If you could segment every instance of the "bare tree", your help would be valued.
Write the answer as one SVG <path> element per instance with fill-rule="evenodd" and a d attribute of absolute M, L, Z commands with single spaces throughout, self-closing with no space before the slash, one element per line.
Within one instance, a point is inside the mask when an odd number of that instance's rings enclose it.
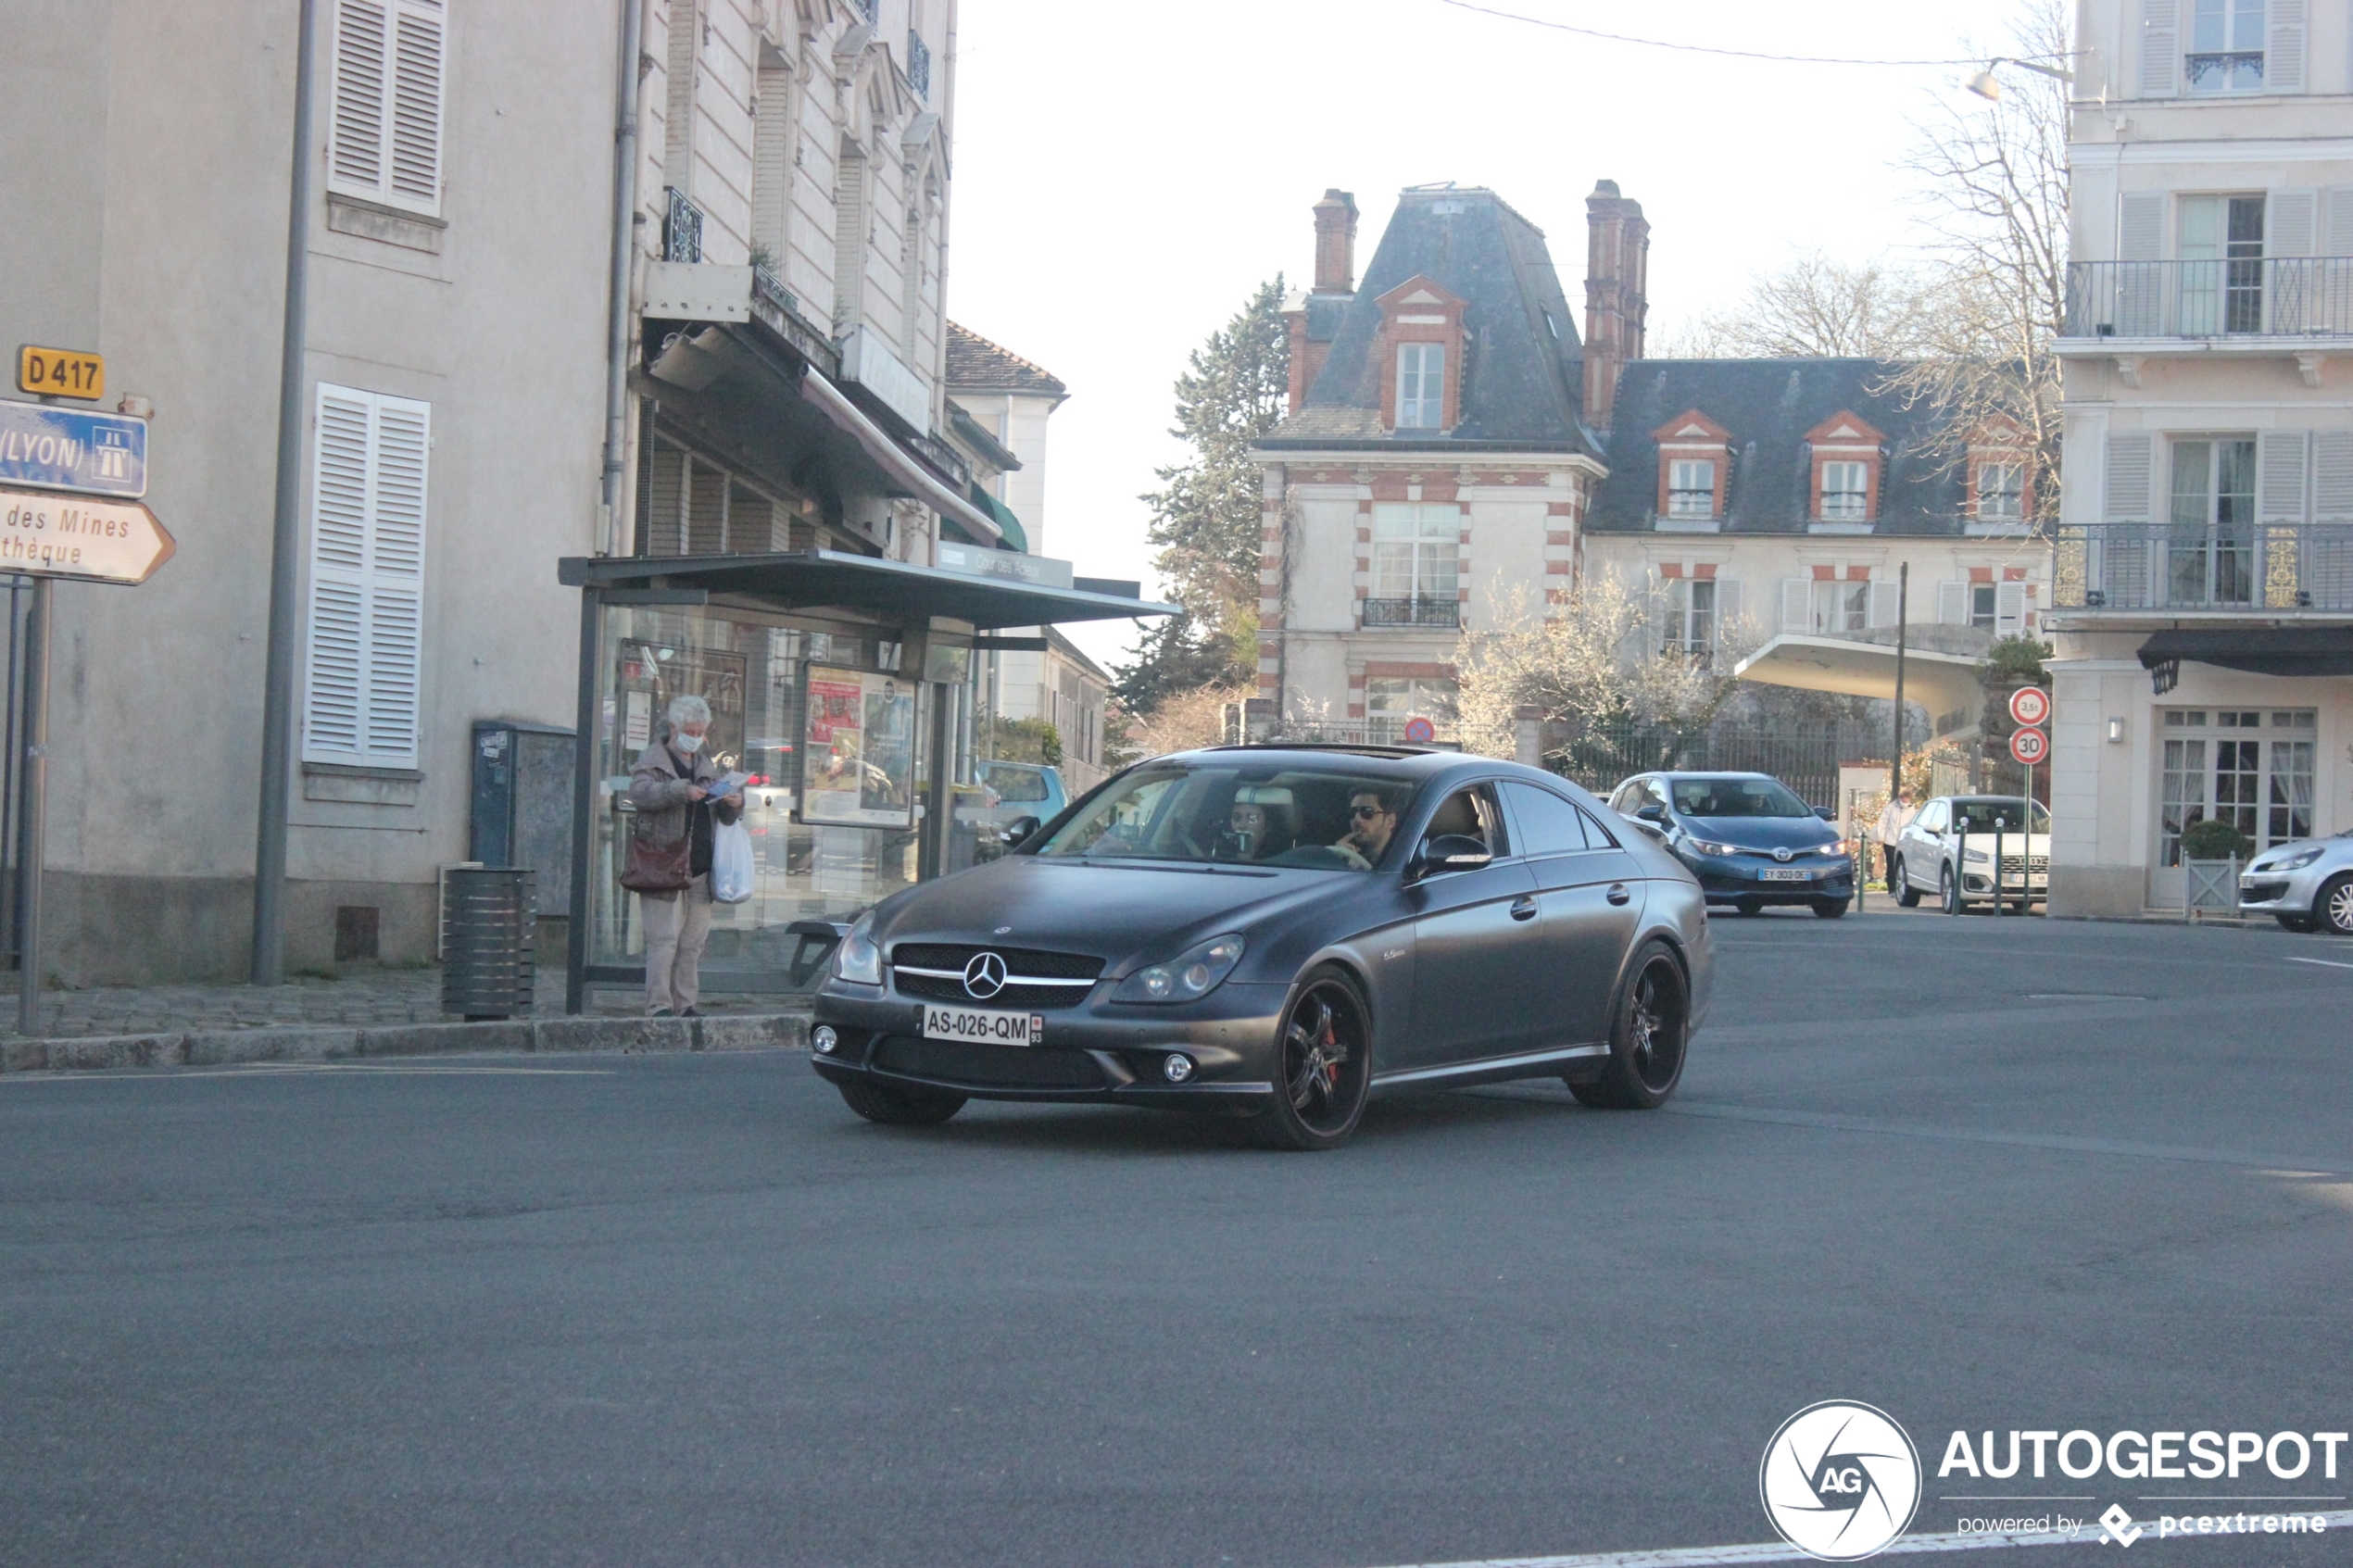
<path fill-rule="evenodd" d="M 1936 339 L 1936 303 L 1925 281 L 1912 271 L 1881 261 L 1843 262 L 1818 251 L 1801 254 L 1775 270 L 1753 272 L 1745 294 L 1732 308 L 1709 313 L 1667 332 L 1656 349 L 1661 358 L 1861 357 L 1905 360 L 1929 352 Z"/>
<path fill-rule="evenodd" d="M 2068 84 L 2043 74 L 2014 69 L 2001 73 L 2001 98 L 1991 104 L 1947 95 L 1917 129 L 1917 142 L 1899 165 L 1919 179 L 1918 199 L 1935 238 L 1931 335 L 1919 362 L 1893 379 L 1897 391 L 1943 413 L 1941 458 L 1956 466 L 1966 459 L 1968 443 L 2005 425 L 2016 428 L 2027 455 L 2027 481 L 2038 522 L 2057 517 L 2060 432 L 2058 364 L 2053 346 L 2064 322 L 2068 232 Z M 2012 40 L 2001 53 L 2057 66 L 2070 58 L 2072 34 L 2067 0 L 2024 0 Z"/>

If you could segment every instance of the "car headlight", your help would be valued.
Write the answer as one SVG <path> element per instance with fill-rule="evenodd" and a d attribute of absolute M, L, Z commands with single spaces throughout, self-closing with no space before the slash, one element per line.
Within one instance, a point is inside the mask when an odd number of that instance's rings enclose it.
<path fill-rule="evenodd" d="M 2300 870 L 2316 862 L 2325 852 L 2323 847 L 2314 846 L 2266 865 L 2258 866 L 2249 869 L 2278 872 Z"/>
<path fill-rule="evenodd" d="M 1729 856 L 1740 853 L 1738 847 L 1692 838 L 1688 842 L 1692 849 L 1700 854 L 1714 856 Z"/>
<path fill-rule="evenodd" d="M 1986 863 L 1991 858 L 1989 852 L 1972 847 L 1964 850 L 1964 859 L 1970 863 Z"/>
<path fill-rule="evenodd" d="M 1139 970 L 1121 984 L 1113 997 L 1116 1002 L 1173 1003 L 1195 1000 L 1212 991 L 1230 974 L 1244 953 L 1244 939 L 1237 935 L 1227 935 L 1199 944 L 1173 960 Z"/>
<path fill-rule="evenodd" d="M 836 949 L 835 971 L 837 978 L 852 983 L 877 985 L 881 984 L 881 950 L 870 936 L 874 915 L 870 912 L 859 919 Z"/>
<path fill-rule="evenodd" d="M 1851 859 L 1856 850 L 1856 841 L 1843 838 L 1818 847 L 1818 853 L 1843 858 Z"/>

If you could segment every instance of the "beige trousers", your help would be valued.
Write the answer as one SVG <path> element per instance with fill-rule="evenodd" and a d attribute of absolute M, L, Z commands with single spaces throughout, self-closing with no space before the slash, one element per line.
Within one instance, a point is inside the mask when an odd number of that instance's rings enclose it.
<path fill-rule="evenodd" d="M 698 965 L 709 937 L 713 905 L 708 873 L 695 876 L 683 893 L 666 897 L 640 895 L 640 908 L 644 926 L 648 1014 L 666 1010 L 675 1014 L 696 1005 L 698 995 Z"/>

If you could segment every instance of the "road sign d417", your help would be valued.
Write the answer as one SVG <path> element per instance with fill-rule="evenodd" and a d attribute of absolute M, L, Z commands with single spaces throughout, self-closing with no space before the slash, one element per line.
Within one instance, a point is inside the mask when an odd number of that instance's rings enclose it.
<path fill-rule="evenodd" d="M 2008 702 L 2008 711 L 2014 722 L 2025 726 L 2041 726 L 2050 715 L 2051 702 L 2047 693 L 2038 686 L 2023 686 L 2013 692 Z"/>

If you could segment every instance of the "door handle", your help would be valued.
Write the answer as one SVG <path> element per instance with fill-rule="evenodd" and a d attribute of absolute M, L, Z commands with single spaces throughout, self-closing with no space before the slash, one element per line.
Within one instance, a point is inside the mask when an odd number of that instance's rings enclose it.
<path fill-rule="evenodd" d="M 1605 894 L 1606 901 L 1613 906 L 1624 906 L 1630 901 L 1630 890 L 1623 884 L 1612 884 Z"/>
<path fill-rule="evenodd" d="M 1514 920 L 1522 922 L 1534 918 L 1540 910 L 1537 901 L 1532 896 L 1523 896 L 1510 907 L 1509 913 Z"/>

